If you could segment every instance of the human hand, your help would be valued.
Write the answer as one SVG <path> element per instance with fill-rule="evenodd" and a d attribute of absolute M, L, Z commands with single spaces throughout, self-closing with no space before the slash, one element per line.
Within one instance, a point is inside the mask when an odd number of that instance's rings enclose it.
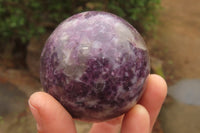
<path fill-rule="evenodd" d="M 153 74 L 148 77 L 146 83 L 146 88 L 144 93 L 141 99 L 130 111 L 123 115 L 117 118 L 107 121 L 98 123 L 94 123 L 89 133 L 118 133 L 121 128 L 121 133 L 150 133 L 152 129 L 158 115 L 167 93 L 167 86 L 165 80 L 159 76 Z M 37 127 L 38 133 L 76 133 L 75 125 L 73 119 L 70 115 L 59 102 L 55 100 L 52 96 L 44 92 L 36 92 L 30 96 L 29 102 L 29 106 L 32 113 L 37 122 Z"/>

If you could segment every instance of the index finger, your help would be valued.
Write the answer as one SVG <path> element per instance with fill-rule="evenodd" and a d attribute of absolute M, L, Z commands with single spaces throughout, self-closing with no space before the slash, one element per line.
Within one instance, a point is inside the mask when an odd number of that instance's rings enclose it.
<path fill-rule="evenodd" d="M 139 104 L 143 105 L 147 110 L 149 112 L 150 118 L 150 129 L 152 129 L 155 122 L 159 113 L 165 98 L 167 93 L 167 85 L 165 81 L 162 77 L 155 74 L 150 74 L 152 75 L 148 76 L 146 83 L 146 88 L 142 97 L 141 96 L 141 101 L 140 99 Z"/>

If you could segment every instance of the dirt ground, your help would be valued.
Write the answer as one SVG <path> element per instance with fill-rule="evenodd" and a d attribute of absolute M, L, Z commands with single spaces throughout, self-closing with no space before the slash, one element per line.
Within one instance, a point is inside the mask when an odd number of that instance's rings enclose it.
<path fill-rule="evenodd" d="M 156 37 L 148 42 L 148 46 L 150 50 L 151 55 L 160 58 L 163 62 L 163 66 L 166 79 L 169 87 L 175 84 L 179 81 L 183 79 L 200 79 L 200 17 L 200 0 L 172 0 L 174 1 L 166 0 L 162 0 L 162 9 L 160 13 L 160 20 L 157 30 Z M 182 133 L 189 132 L 198 133 L 200 128 L 196 126 L 200 119 L 198 114 L 199 106 L 193 106 L 178 102 L 169 98 L 167 98 L 165 103 L 160 114 L 159 118 L 161 122 L 161 126 L 166 133 Z M 189 87 L 190 91 L 192 92 L 192 86 Z"/>
<path fill-rule="evenodd" d="M 162 0 L 162 9 L 160 15 L 160 21 L 157 27 L 157 31 L 156 35 L 154 39 L 150 40 L 149 44 L 150 46 L 150 53 L 163 60 L 163 64 L 164 70 L 168 84 L 171 84 L 175 82 L 180 79 L 187 78 L 199 78 L 200 76 L 200 37 L 200 0 L 172 0 L 174 1 L 166 0 Z"/>

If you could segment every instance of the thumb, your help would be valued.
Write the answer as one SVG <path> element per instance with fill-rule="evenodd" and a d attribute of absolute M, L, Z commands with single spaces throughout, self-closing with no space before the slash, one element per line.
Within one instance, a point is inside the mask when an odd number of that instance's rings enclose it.
<path fill-rule="evenodd" d="M 72 118 L 68 112 L 64 109 L 60 103 L 55 100 L 52 96 L 44 92 L 37 92 L 33 94 L 32 94 L 29 99 L 29 107 L 33 115 L 37 122 L 37 127 L 38 133 L 65 133 L 67 132 L 72 133 L 76 133 L 75 126 L 75 125 Z"/>

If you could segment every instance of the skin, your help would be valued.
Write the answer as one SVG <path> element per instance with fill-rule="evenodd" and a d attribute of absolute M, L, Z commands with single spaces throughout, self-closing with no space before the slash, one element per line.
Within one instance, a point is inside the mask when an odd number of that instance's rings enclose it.
<path fill-rule="evenodd" d="M 117 118 L 108 121 L 97 123 L 93 123 L 92 127 L 89 133 L 119 133 L 120 129 L 122 133 L 150 133 L 156 120 L 161 108 L 167 93 L 167 85 L 164 79 L 157 75 L 153 74 L 148 76 L 145 85 L 146 89 L 141 99 L 130 111 L 123 115 Z M 59 102 L 55 100 L 52 96 L 44 92 L 36 92 L 30 96 L 29 101 L 29 106 L 32 113 L 37 123 L 37 127 L 38 133 L 76 133 L 76 130 L 73 118 L 70 115 L 62 106 Z"/>

